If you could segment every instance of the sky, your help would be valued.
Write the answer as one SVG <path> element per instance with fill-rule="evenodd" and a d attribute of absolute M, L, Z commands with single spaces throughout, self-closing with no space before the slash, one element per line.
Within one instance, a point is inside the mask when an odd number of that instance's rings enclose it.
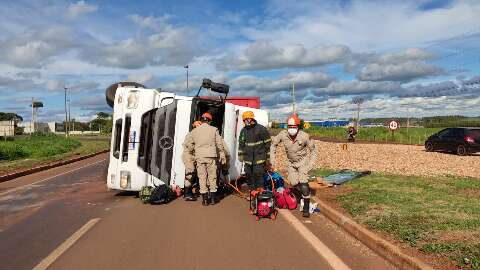
<path fill-rule="evenodd" d="M 257 1 L 186 1 L 182 0 L 146 1 L 107 0 L 97 1 L 63 1 L 57 0 L 11 1 L 1 0 L 0 13 L 0 111 L 17 113 L 29 122 L 31 111 L 29 104 L 33 98 L 45 104 L 39 111 L 39 121 L 62 121 L 64 117 L 64 87 L 68 88 L 72 118 L 82 121 L 91 120 L 98 111 L 112 112 L 105 100 L 105 89 L 114 82 L 130 80 L 142 83 L 151 88 L 158 88 L 181 95 L 193 95 L 204 77 L 230 85 L 232 96 L 261 96 L 262 108 L 269 111 L 272 119 L 282 120 L 292 112 L 291 86 L 294 82 L 299 116 L 307 120 L 354 117 L 356 108 L 351 99 L 363 97 L 362 117 L 418 117 L 440 115 L 480 116 L 480 6 L 480 0 L 351 1 L 316 0 L 289 1 L 283 0 Z M 185 65 L 189 66 L 189 86 L 187 90 Z"/>

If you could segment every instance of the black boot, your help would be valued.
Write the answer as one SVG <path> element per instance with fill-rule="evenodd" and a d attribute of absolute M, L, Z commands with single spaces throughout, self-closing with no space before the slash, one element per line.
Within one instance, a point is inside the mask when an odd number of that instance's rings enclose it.
<path fill-rule="evenodd" d="M 303 212 L 302 216 L 306 218 L 310 217 L 310 198 L 304 198 L 303 200 L 304 202 L 302 212 Z"/>
<path fill-rule="evenodd" d="M 208 194 L 204 193 L 206 194 L 202 194 L 202 205 L 204 206 L 208 206 L 209 202 L 208 198 Z"/>
<path fill-rule="evenodd" d="M 185 201 L 196 201 L 196 197 L 194 196 L 192 191 L 192 187 L 185 187 L 184 197 Z"/>
<path fill-rule="evenodd" d="M 218 202 L 216 196 L 216 192 L 211 192 L 210 195 L 210 204 L 213 205 L 214 205 Z"/>

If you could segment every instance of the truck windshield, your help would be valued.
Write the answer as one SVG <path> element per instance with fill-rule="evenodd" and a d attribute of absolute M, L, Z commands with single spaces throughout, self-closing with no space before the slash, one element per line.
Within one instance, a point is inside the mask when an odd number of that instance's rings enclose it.
<path fill-rule="evenodd" d="M 122 119 L 118 119 L 115 123 L 114 132 L 115 132 L 114 137 L 115 138 L 113 148 L 113 156 L 118 159 L 119 157 L 120 148 L 122 129 Z"/>

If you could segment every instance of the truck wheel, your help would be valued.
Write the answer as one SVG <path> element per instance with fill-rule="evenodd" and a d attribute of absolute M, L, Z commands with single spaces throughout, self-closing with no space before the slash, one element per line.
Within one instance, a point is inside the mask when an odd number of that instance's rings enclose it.
<path fill-rule="evenodd" d="M 456 153 L 460 156 L 464 156 L 468 154 L 466 147 L 463 145 L 459 145 L 456 150 Z"/>
<path fill-rule="evenodd" d="M 427 152 L 433 152 L 434 150 L 434 148 L 433 143 L 429 142 L 428 141 L 425 145 L 425 148 Z"/>

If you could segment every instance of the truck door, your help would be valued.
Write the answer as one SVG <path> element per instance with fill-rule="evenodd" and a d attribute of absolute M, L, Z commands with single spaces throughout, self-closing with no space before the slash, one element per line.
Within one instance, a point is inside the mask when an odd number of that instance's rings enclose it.
<path fill-rule="evenodd" d="M 175 141 L 175 127 L 176 121 L 177 101 L 172 97 L 166 102 L 162 99 L 162 105 L 164 103 L 169 104 L 163 106 L 158 109 L 155 115 L 153 133 L 152 156 L 150 168 L 152 176 L 159 179 L 163 184 L 170 185 L 172 162 L 173 152 Z M 162 183 L 154 183 L 157 185 Z"/>
<path fill-rule="evenodd" d="M 236 167 L 237 153 L 237 139 L 236 134 L 237 128 L 238 122 L 237 124 L 238 119 L 236 110 L 235 105 L 227 102 L 225 105 L 224 121 L 223 130 L 223 137 L 228 149 L 227 149 L 230 155 L 230 159 L 229 164 L 230 162 L 229 173 L 231 178 L 235 178 L 239 176 L 241 172 L 241 168 Z"/>
<path fill-rule="evenodd" d="M 235 106 L 236 123 L 235 138 L 235 152 L 231 155 L 235 155 L 232 163 L 235 164 L 235 169 L 240 173 L 242 172 L 242 168 L 243 164 L 238 159 L 238 140 L 241 131 L 244 125 L 242 118 L 242 114 L 246 111 L 251 111 L 254 113 L 256 121 L 263 126 L 268 127 L 268 114 L 266 111 L 237 105 L 233 105 Z M 230 172 L 232 178 L 236 176 Z"/>

